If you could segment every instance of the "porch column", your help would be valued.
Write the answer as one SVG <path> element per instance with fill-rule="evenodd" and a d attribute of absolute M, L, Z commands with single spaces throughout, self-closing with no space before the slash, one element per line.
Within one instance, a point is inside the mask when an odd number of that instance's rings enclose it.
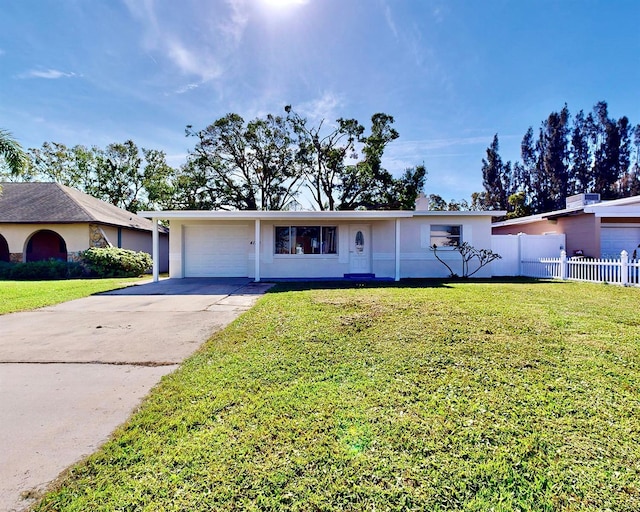
<path fill-rule="evenodd" d="M 396 217 L 395 222 L 395 281 L 400 281 L 400 219 Z"/>
<path fill-rule="evenodd" d="M 159 241 L 158 218 L 152 218 L 153 229 L 152 230 L 152 270 L 153 282 L 159 282 Z"/>
<path fill-rule="evenodd" d="M 260 282 L 260 245 L 261 227 L 261 223 L 260 219 L 255 219 L 255 226 L 254 249 L 255 259 L 254 263 L 255 267 L 255 282 Z"/>

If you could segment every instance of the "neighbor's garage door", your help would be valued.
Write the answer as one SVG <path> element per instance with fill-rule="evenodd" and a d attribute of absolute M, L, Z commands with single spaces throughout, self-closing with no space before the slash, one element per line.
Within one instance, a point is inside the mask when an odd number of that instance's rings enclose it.
<path fill-rule="evenodd" d="M 214 226 L 196 225 L 184 227 L 184 277 L 244 277 L 248 275 L 249 226 L 245 224 L 241 225 L 220 225 Z"/>
<path fill-rule="evenodd" d="M 623 227 L 609 227 L 601 226 L 601 256 L 604 258 L 619 258 L 622 250 L 626 250 L 630 258 L 640 242 L 640 227 L 635 226 Z"/>

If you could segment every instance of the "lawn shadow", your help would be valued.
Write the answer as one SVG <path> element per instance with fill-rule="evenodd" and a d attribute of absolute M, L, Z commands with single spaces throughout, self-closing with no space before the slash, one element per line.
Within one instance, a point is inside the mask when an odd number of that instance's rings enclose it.
<path fill-rule="evenodd" d="M 407 278 L 396 281 L 389 279 L 365 279 L 361 280 L 349 279 L 291 279 L 265 280 L 276 284 L 266 292 L 269 293 L 276 293 L 292 291 L 350 289 L 357 289 L 364 288 L 369 289 L 392 288 L 450 288 L 456 284 L 564 284 L 564 281 L 539 279 L 523 277 L 497 277 L 495 278 Z"/>

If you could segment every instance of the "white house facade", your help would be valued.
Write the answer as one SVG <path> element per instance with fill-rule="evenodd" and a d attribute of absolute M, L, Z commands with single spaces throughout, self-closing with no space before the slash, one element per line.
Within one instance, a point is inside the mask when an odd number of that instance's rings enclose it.
<path fill-rule="evenodd" d="M 458 243 L 467 242 L 477 248 L 491 249 L 491 220 L 493 215 L 501 215 L 505 212 L 368 211 L 291 212 L 287 211 L 151 211 L 139 214 L 151 219 L 157 228 L 159 220 L 168 221 L 170 226 L 169 257 L 169 273 L 171 278 L 203 277 L 247 277 L 256 280 L 299 278 L 339 278 L 357 276 L 394 279 L 449 276 L 446 267 L 436 259 L 430 248 L 433 244 L 439 245 L 438 255 L 448 263 L 455 272 L 461 272 L 461 256 L 454 248 Z M 491 269 L 487 267 L 478 272 L 477 277 L 491 277 Z M 155 263 L 157 254 L 154 249 L 154 278 L 159 279 Z"/>

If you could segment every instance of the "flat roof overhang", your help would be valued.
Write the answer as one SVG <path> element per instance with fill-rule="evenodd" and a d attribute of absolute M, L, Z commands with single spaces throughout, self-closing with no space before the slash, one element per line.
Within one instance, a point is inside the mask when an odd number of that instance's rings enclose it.
<path fill-rule="evenodd" d="M 388 220 L 417 217 L 449 217 L 453 216 L 460 217 L 497 217 L 505 215 L 506 211 L 423 211 L 401 210 L 380 210 L 334 211 L 220 211 L 171 210 L 169 211 L 146 211 L 138 212 L 137 215 L 147 218 L 169 220 L 173 219 L 206 220 Z"/>

